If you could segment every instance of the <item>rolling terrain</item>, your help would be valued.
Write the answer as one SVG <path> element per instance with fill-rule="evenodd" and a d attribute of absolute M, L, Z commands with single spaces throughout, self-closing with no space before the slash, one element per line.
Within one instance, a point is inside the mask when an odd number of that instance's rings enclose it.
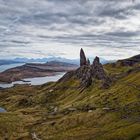
<path fill-rule="evenodd" d="M 90 140 L 140 140 L 140 60 L 138 56 L 136 61 L 134 61 L 134 57 L 116 62 L 116 63 L 101 65 L 97 57 L 92 64 L 86 63 L 83 52 L 81 55 L 81 66 L 76 70 L 71 71 L 66 74 L 58 82 L 52 82 L 39 86 L 19 85 L 9 89 L 0 90 L 0 106 L 5 108 L 8 112 L 4 113 L 0 113 L 0 139 L 19 140 Z"/>
<path fill-rule="evenodd" d="M 28 63 L 24 65 L 9 69 L 5 71 L 0 73 L 0 82 L 9 83 L 16 81 L 19 81 L 23 79 L 28 78 L 40 77 L 56 75 L 59 72 L 65 72 L 76 69 L 78 66 L 78 65 L 66 63 L 64 62 L 51 61 L 43 64 L 37 63 Z"/>

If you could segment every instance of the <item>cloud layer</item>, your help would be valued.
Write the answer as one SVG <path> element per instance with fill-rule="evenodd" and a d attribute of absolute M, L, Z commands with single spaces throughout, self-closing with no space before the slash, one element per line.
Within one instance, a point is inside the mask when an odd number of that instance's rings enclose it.
<path fill-rule="evenodd" d="M 133 1 L 129 0 L 74 0 L 26 0 L 23 1 L 19 0 L 0 0 L 0 58 L 19 57 L 37 57 L 60 56 L 70 58 L 77 58 L 80 47 L 83 47 L 88 55 L 89 56 L 93 56 L 98 55 L 107 59 L 116 59 L 128 57 L 136 54 L 140 53 L 140 2 L 137 0 Z"/>

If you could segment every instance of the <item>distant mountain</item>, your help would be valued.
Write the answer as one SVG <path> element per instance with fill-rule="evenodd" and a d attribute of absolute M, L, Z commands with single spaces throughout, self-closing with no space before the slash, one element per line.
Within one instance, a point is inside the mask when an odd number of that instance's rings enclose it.
<path fill-rule="evenodd" d="M 15 61 L 28 63 L 35 62 L 41 62 L 41 63 L 53 61 L 65 62 L 68 63 L 75 64 L 79 65 L 79 59 L 69 59 L 61 57 L 50 57 L 48 58 L 39 58 L 35 59 L 31 58 L 33 59 L 23 58 L 18 58 L 14 59 Z M 100 58 L 101 63 L 104 64 L 109 62 L 109 61 L 103 58 Z M 92 62 L 94 58 L 95 57 L 89 57 L 89 60 Z"/>
<path fill-rule="evenodd" d="M 26 58 L 16 58 L 12 60 L 0 60 L 0 65 L 4 65 L 18 63 L 44 63 L 52 61 L 63 62 L 73 64 L 79 65 L 79 59 L 69 59 L 61 57 L 50 57 L 46 58 L 30 58 L 32 59 Z M 100 59 L 102 64 L 108 63 L 109 61 L 105 59 L 101 58 Z M 92 62 L 94 58 L 95 57 L 90 57 L 89 59 L 91 62 L 92 64 Z"/>
<path fill-rule="evenodd" d="M 63 62 L 74 64 L 78 64 L 79 63 L 79 59 L 70 59 L 59 57 L 50 57 L 46 58 L 34 58 L 36 59 L 32 58 L 31 59 L 25 58 L 15 58 L 14 61 L 28 63 L 44 63 L 52 61 Z"/>
<path fill-rule="evenodd" d="M 0 60 L 0 66 L 2 65 L 6 65 L 18 63 L 21 63 L 15 60 Z"/>
<path fill-rule="evenodd" d="M 78 65 L 66 62 L 56 61 L 50 61 L 46 63 L 47 66 L 51 66 L 55 67 L 59 66 L 58 67 L 62 66 L 69 67 L 78 67 Z M 42 65 L 44 65 L 43 63 Z"/>

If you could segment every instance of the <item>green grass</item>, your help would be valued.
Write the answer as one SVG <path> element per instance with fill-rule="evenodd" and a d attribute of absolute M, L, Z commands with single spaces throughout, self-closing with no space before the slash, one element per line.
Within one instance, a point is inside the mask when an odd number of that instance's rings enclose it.
<path fill-rule="evenodd" d="M 25 140 L 31 139 L 31 133 L 35 132 L 38 137 L 44 140 L 111 140 L 139 140 L 140 136 L 140 73 L 139 71 L 124 75 L 125 71 L 126 72 L 133 67 L 112 67 L 110 63 L 104 66 L 108 74 L 112 75 L 116 78 L 109 89 L 101 89 L 101 81 L 96 80 L 89 88 L 82 91 L 79 87 L 79 81 L 74 77 L 64 82 L 51 83 L 40 86 L 35 86 L 31 87 L 26 85 L 14 87 L 0 92 L 0 106 L 5 107 L 9 112 L 0 114 L 0 130 L 1 128 L 0 138 L 4 137 L 4 133 L 7 133 L 8 137 L 12 140 L 19 138 Z M 87 106 L 93 108 L 93 110 L 88 111 Z M 57 107 L 57 113 L 53 114 L 56 107 Z M 72 108 L 76 109 L 73 111 L 69 110 Z M 117 78 L 118 74 L 121 75 Z"/>

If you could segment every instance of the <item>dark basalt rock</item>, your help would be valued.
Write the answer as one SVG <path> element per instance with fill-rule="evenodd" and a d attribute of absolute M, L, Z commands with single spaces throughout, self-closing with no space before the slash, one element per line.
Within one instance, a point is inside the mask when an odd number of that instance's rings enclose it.
<path fill-rule="evenodd" d="M 82 65 L 79 69 L 77 69 L 76 73 L 77 77 L 81 80 L 81 87 L 87 88 L 88 87 L 94 82 L 94 79 L 97 79 L 102 81 L 102 86 L 100 87 L 105 88 L 109 88 L 110 85 L 112 81 L 111 80 L 107 75 L 101 63 L 100 64 L 100 60 L 99 57 L 96 56 L 94 60 L 92 65 L 90 65 L 90 62 L 88 58 L 87 61 L 86 65 Z"/>
<path fill-rule="evenodd" d="M 92 66 L 91 64 L 92 70 L 92 75 L 95 76 L 93 77 L 98 79 L 101 80 L 106 79 L 106 77 L 107 77 L 102 65 L 100 62 L 99 57 L 96 56 L 94 60 Z"/>
<path fill-rule="evenodd" d="M 86 65 L 87 63 L 86 57 L 84 52 L 82 48 L 81 47 L 80 54 L 80 66 Z"/>
<path fill-rule="evenodd" d="M 75 73 L 78 79 L 80 79 L 81 83 L 81 87 L 84 88 L 86 88 L 90 86 L 94 81 L 94 79 L 97 79 L 102 81 L 102 86 L 100 87 L 104 88 L 108 88 L 110 85 L 111 84 L 111 80 L 107 75 L 104 70 L 102 64 L 100 62 L 99 57 L 96 57 L 94 60 L 92 65 L 87 65 L 89 64 L 80 67 L 80 68 L 77 69 Z"/>
<path fill-rule="evenodd" d="M 90 61 L 91 60 L 87 59 L 87 65 L 90 65 Z"/>
<path fill-rule="evenodd" d="M 80 78 L 81 83 L 81 87 L 85 87 L 83 88 L 88 87 L 92 84 L 92 71 L 91 73 L 92 70 L 90 65 L 88 65 L 90 66 L 87 65 L 83 66 L 77 69 L 76 71 L 76 75 L 79 80 Z"/>
<path fill-rule="evenodd" d="M 80 85 L 81 88 L 84 89 L 88 87 L 93 83 L 94 83 L 94 80 L 101 80 L 102 84 L 101 88 L 109 88 L 109 87 L 111 83 L 111 79 L 109 78 L 104 70 L 104 69 L 101 63 L 100 64 L 100 60 L 99 57 L 95 57 L 95 58 L 92 65 L 90 65 L 90 62 L 88 58 L 86 61 L 86 57 L 84 52 L 83 49 L 81 49 L 80 54 L 80 67 L 75 71 L 68 72 L 68 73 L 63 76 L 64 77 L 59 80 L 60 81 L 66 81 L 70 78 L 74 76 L 75 77 L 79 79 L 81 84 Z"/>

